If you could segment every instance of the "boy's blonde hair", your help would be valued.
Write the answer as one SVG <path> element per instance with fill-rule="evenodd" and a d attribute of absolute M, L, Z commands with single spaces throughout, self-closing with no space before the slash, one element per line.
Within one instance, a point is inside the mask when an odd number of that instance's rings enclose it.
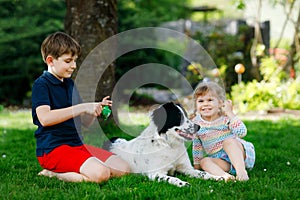
<path fill-rule="evenodd" d="M 196 116 L 197 109 L 196 111 L 196 103 L 197 99 L 199 96 L 203 96 L 210 92 L 216 96 L 219 100 L 224 101 L 226 98 L 226 94 L 224 89 L 216 83 L 212 81 L 207 81 L 209 82 L 202 82 L 199 84 L 198 85 L 194 91 L 193 97 L 194 109 L 193 114 L 189 117 L 192 118 Z"/>
<path fill-rule="evenodd" d="M 41 46 L 41 52 L 43 60 L 46 64 L 46 59 L 48 55 L 52 55 L 54 59 L 56 59 L 62 55 L 65 54 L 71 54 L 72 56 L 77 55 L 79 55 L 81 51 L 81 48 L 77 41 L 67 34 L 62 32 L 55 32 L 47 37 L 43 42 Z"/>

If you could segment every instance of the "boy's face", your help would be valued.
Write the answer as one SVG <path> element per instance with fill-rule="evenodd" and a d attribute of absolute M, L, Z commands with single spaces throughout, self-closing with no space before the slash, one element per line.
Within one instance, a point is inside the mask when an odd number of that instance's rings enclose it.
<path fill-rule="evenodd" d="M 56 77 L 62 81 L 63 81 L 64 78 L 70 78 L 74 70 L 76 69 L 76 65 L 77 55 L 72 56 L 71 54 L 63 54 L 63 55 L 59 57 L 56 59 L 54 58 L 50 55 L 47 57 L 48 71 Z"/>

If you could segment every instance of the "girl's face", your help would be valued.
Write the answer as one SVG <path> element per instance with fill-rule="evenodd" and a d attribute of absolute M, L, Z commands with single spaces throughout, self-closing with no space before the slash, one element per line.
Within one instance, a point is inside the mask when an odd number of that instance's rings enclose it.
<path fill-rule="evenodd" d="M 210 92 L 207 92 L 206 94 L 202 96 L 198 96 L 196 100 L 196 108 L 198 112 L 204 120 L 208 121 L 212 121 L 220 117 L 220 110 L 222 105 L 222 101 L 218 98 L 217 98 L 215 94 Z"/>
<path fill-rule="evenodd" d="M 56 59 L 55 60 L 52 56 L 48 56 L 47 59 L 49 59 L 49 64 L 47 60 L 48 66 L 48 71 L 51 73 L 60 80 L 63 81 L 64 78 L 70 78 L 73 72 L 76 68 L 76 62 L 77 56 L 73 56 L 70 54 L 64 54 Z"/>

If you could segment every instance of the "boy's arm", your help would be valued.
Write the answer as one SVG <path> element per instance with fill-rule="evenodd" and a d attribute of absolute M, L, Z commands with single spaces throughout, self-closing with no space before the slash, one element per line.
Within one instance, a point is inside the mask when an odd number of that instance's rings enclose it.
<path fill-rule="evenodd" d="M 95 122 L 96 117 L 91 115 L 86 114 L 82 114 L 81 117 L 81 121 L 83 125 L 83 126 L 88 127 L 92 124 L 93 124 L 94 120 Z"/>
<path fill-rule="evenodd" d="M 83 104 L 78 104 L 70 107 L 59 109 L 51 110 L 49 105 L 42 105 L 36 108 L 36 109 L 37 116 L 42 126 L 50 126 L 58 124 L 70 119 L 78 116 L 82 114 L 88 114 L 93 116 L 96 117 L 100 115 L 102 110 L 102 106 L 101 103 L 81 103 Z"/>
<path fill-rule="evenodd" d="M 80 115 L 85 115 L 90 117 L 85 117 L 85 122 L 84 120 L 85 125 L 89 125 L 93 122 L 96 117 L 101 115 L 102 110 L 102 106 L 106 105 L 111 106 L 112 106 L 112 102 L 113 101 L 109 100 L 109 96 L 107 96 L 103 98 L 102 102 L 83 103 L 79 104 L 70 107 L 59 109 L 51 110 L 49 105 L 42 105 L 36 108 L 36 110 L 37 116 L 40 122 L 43 126 L 50 126 L 58 124 L 70 119 L 76 117 Z"/>

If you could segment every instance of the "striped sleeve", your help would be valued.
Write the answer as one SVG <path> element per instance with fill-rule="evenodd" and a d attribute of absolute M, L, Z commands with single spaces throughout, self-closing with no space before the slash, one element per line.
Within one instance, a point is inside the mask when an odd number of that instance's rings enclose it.
<path fill-rule="evenodd" d="M 233 117 L 235 118 L 230 119 L 229 128 L 233 134 L 241 138 L 245 136 L 246 136 L 247 132 L 247 130 L 246 126 L 242 121 L 242 120 L 237 117 Z"/>
<path fill-rule="evenodd" d="M 201 140 L 196 136 L 195 136 L 193 140 L 193 148 L 192 152 L 193 158 L 193 163 L 196 164 L 200 164 L 200 161 L 203 157 L 203 148 Z"/>

